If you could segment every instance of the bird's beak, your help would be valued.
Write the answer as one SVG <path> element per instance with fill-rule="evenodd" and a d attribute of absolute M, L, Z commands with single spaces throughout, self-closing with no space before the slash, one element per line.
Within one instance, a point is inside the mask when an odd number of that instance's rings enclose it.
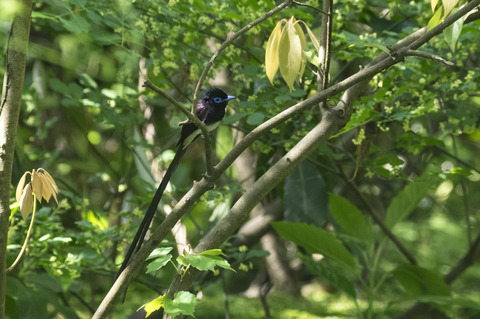
<path fill-rule="evenodd" d="M 226 99 L 226 101 L 228 101 L 236 98 L 237 97 L 233 96 L 228 95 Z"/>

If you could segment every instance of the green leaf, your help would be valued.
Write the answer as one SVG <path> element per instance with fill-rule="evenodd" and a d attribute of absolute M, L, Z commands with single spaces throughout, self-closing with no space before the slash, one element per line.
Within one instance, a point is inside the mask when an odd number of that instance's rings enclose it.
<path fill-rule="evenodd" d="M 233 114 L 226 117 L 222 122 L 224 125 L 228 125 L 232 124 L 249 115 L 248 113 L 243 113 L 237 112 Z"/>
<path fill-rule="evenodd" d="M 184 256 L 180 256 L 176 259 L 179 263 L 185 266 L 191 266 L 196 268 L 202 271 L 207 271 L 209 270 L 213 272 L 215 269 L 215 267 L 219 267 L 230 270 L 234 271 L 230 266 L 230 264 L 223 258 L 219 256 L 224 254 L 222 252 L 220 249 L 211 249 L 203 252 L 199 254 L 193 254 L 195 255 L 185 253 Z"/>
<path fill-rule="evenodd" d="M 328 207 L 328 201 L 325 183 L 317 167 L 308 161 L 304 161 L 285 179 L 284 188 L 284 194 L 285 220 L 292 222 L 302 222 L 312 224 L 321 227 L 327 223 L 329 218 Z"/>
<path fill-rule="evenodd" d="M 279 21 L 269 37 L 267 44 L 265 56 L 265 66 L 266 74 L 270 81 L 273 86 L 273 80 L 278 70 L 279 66 L 279 42 L 281 37 L 282 31 L 282 23 L 286 20 L 282 19 L 284 20 Z"/>
<path fill-rule="evenodd" d="M 297 25 L 294 17 L 292 16 L 285 26 L 280 39 L 279 46 L 279 65 L 282 76 L 291 91 L 294 89 L 293 85 L 297 77 L 302 73 L 305 66 L 303 65 L 306 60 L 303 52 L 305 49 L 305 37 L 301 28 Z"/>
<path fill-rule="evenodd" d="M 255 126 L 260 124 L 263 123 L 265 115 L 264 113 L 258 112 L 254 112 L 248 116 L 246 121 L 247 123 L 247 124 Z"/>
<path fill-rule="evenodd" d="M 430 295 L 448 296 L 451 294 L 449 286 L 444 281 L 440 275 L 424 268 L 414 265 L 409 264 L 407 265 L 402 265 L 393 270 L 393 275 L 407 292 L 413 296 Z"/>
<path fill-rule="evenodd" d="M 72 15 L 70 20 L 66 20 L 66 19 L 60 17 L 60 21 L 64 26 L 67 30 L 73 33 L 87 33 L 90 29 L 90 25 L 86 19 L 81 16 L 77 15 Z"/>
<path fill-rule="evenodd" d="M 68 86 L 57 78 L 53 78 L 48 80 L 48 82 L 51 89 L 58 93 L 64 94 L 69 94 L 69 90 Z"/>
<path fill-rule="evenodd" d="M 86 73 L 82 73 L 80 76 L 80 83 L 85 86 L 87 86 L 91 88 L 96 90 L 98 89 L 98 85 L 94 79 L 89 75 Z"/>
<path fill-rule="evenodd" d="M 58 15 L 52 14 L 47 12 L 33 11 L 32 12 L 32 18 L 47 19 L 58 22 Z"/>
<path fill-rule="evenodd" d="M 464 21 L 463 18 L 461 18 L 457 20 L 443 31 L 444 37 L 452 52 L 456 52 L 455 51 L 456 44 L 462 30 Z M 451 13 L 453 13 L 458 10 L 455 10 Z"/>
<path fill-rule="evenodd" d="M 439 1 L 440 0 L 431 0 L 431 3 L 432 13 L 434 12 L 437 5 Z"/>
<path fill-rule="evenodd" d="M 154 312 L 158 310 L 163 307 L 164 307 L 165 299 L 165 295 L 162 295 L 149 302 L 143 306 L 146 313 L 146 318 L 147 318 Z"/>
<path fill-rule="evenodd" d="M 293 242 L 297 245 L 303 247 L 309 253 L 316 253 L 323 254 L 324 256 L 333 260 L 344 266 L 353 272 L 355 268 L 355 263 L 354 258 L 341 242 L 336 239 L 332 234 L 320 228 L 310 225 L 302 223 L 280 222 L 271 222 L 272 225 L 278 234 L 282 237 Z"/>
<path fill-rule="evenodd" d="M 373 241 L 372 225 L 366 219 L 357 207 L 344 197 L 337 195 L 331 193 L 329 197 L 330 211 L 334 218 L 346 233 L 359 239 L 369 242 Z"/>
<path fill-rule="evenodd" d="M 155 259 L 149 264 L 148 264 L 146 273 L 149 273 L 157 270 L 162 268 L 163 267 L 171 260 L 172 256 L 172 255 L 168 253 L 174 248 L 171 247 L 164 247 L 160 248 L 156 248 L 150 255 L 147 259 Z"/>
<path fill-rule="evenodd" d="M 195 308 L 198 302 L 197 298 L 192 293 L 185 291 L 180 291 L 175 293 L 173 300 L 165 299 L 164 304 L 165 312 L 173 318 L 179 315 L 186 315 L 193 316 L 194 314 Z"/>
<path fill-rule="evenodd" d="M 427 31 L 429 31 L 440 23 L 443 19 L 442 20 L 442 15 L 443 7 L 440 7 L 435 13 L 429 21 L 427 25 Z"/>
<path fill-rule="evenodd" d="M 330 267 L 321 262 L 315 261 L 310 257 L 305 255 L 299 254 L 299 256 L 303 263 L 313 274 L 322 279 L 326 279 L 330 283 L 337 288 L 345 292 L 349 296 L 354 299 L 356 298 L 356 294 L 355 285 L 348 279 L 344 276 L 337 272 L 334 267 Z"/>
<path fill-rule="evenodd" d="M 421 177 L 410 183 L 401 191 L 395 197 L 388 208 L 385 218 L 385 224 L 392 230 L 396 224 L 411 214 L 422 198 L 424 198 L 432 187 L 438 183 L 438 178 L 431 176 L 429 177 Z"/>

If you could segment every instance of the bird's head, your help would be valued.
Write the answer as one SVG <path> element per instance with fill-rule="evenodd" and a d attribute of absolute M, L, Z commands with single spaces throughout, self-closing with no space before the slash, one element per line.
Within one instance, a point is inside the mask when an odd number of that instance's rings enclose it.
<path fill-rule="evenodd" d="M 204 93 L 202 97 L 202 103 L 205 105 L 210 105 L 216 108 L 221 107 L 226 108 L 227 104 L 229 100 L 235 99 L 235 96 L 232 96 L 228 95 L 222 90 L 218 88 L 212 88 Z"/>

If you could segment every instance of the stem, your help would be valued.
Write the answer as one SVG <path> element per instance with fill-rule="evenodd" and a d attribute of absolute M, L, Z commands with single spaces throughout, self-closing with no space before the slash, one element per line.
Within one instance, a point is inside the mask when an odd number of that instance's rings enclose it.
<path fill-rule="evenodd" d="M 32 216 L 31 220 L 24 243 L 20 252 L 13 264 L 6 270 L 7 273 L 11 271 L 18 263 L 23 255 L 24 252 L 27 246 L 30 235 L 33 228 L 33 224 L 35 219 L 36 209 L 36 197 L 34 193 L 34 199 Z"/>

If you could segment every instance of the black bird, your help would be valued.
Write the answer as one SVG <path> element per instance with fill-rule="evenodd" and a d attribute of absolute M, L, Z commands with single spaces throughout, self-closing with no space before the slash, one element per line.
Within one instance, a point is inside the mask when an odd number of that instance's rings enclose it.
<path fill-rule="evenodd" d="M 201 135 L 201 131 L 194 123 L 188 122 L 183 124 L 180 138 L 177 144 L 178 149 L 174 158 L 168 168 L 149 206 L 143 219 L 131 244 L 123 262 L 117 274 L 117 278 L 126 267 L 133 253 L 139 250 L 142 244 L 164 191 L 173 173 L 176 169 L 187 148 L 197 137 Z M 206 124 L 208 131 L 211 131 L 218 127 L 218 126 L 225 115 L 225 111 L 228 101 L 236 97 L 230 96 L 220 89 L 216 88 L 212 88 L 203 94 L 202 99 L 196 106 L 196 115 L 202 122 Z"/>

